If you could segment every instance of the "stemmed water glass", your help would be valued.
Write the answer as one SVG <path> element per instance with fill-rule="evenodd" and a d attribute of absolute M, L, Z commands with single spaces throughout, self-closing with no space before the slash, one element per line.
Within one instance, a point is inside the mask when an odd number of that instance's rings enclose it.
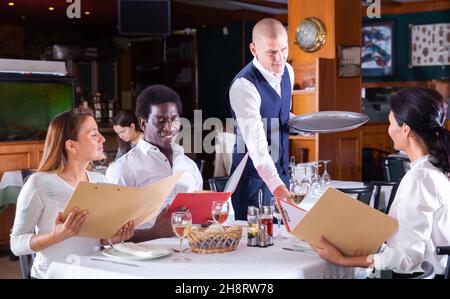
<path fill-rule="evenodd" d="M 290 177 L 293 178 L 294 176 L 294 169 L 296 164 L 295 163 L 295 156 L 291 156 L 289 161 L 289 165 Z"/>
<path fill-rule="evenodd" d="M 272 197 L 271 200 L 271 205 L 273 208 L 273 215 L 277 220 L 277 226 L 278 228 L 277 239 L 280 241 L 288 238 L 284 236 L 281 233 L 281 225 L 282 217 L 281 208 L 278 204 L 277 199 L 277 197 Z"/>
<path fill-rule="evenodd" d="M 323 160 L 319 162 L 322 162 L 324 166 L 324 171 L 321 178 L 322 182 L 322 187 L 325 189 L 329 186 L 331 185 L 331 177 L 327 171 L 327 164 L 332 161 L 328 160 Z"/>
<path fill-rule="evenodd" d="M 178 258 L 173 259 L 173 262 L 190 262 L 191 260 L 184 256 L 182 247 L 183 239 L 189 235 L 191 229 L 192 223 L 192 216 L 190 212 L 173 212 L 171 219 L 172 228 L 174 232 L 180 241 L 180 254 Z"/>
<path fill-rule="evenodd" d="M 318 173 L 318 168 L 321 166 L 318 161 L 314 161 L 312 165 L 313 169 L 313 174 L 310 179 L 311 192 L 312 192 L 314 196 L 319 196 L 322 190 L 321 178 L 320 177 Z"/>
<path fill-rule="evenodd" d="M 228 201 L 223 202 L 221 201 L 214 201 L 212 202 L 211 211 L 212 217 L 215 222 L 220 225 L 221 225 L 227 220 L 229 213 L 229 205 Z"/>

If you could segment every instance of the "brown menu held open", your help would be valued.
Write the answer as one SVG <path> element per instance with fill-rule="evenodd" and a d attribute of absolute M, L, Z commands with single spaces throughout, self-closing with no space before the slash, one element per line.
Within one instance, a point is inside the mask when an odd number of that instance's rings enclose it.
<path fill-rule="evenodd" d="M 338 248 L 341 253 L 346 256 L 358 256 L 371 254 L 376 252 L 380 247 L 398 228 L 398 221 L 385 214 L 362 203 L 348 195 L 341 192 L 333 188 L 329 187 L 319 200 L 294 228 L 291 233 L 299 238 L 304 240 L 313 245 L 319 245 L 320 236 L 324 237 Z"/>
<path fill-rule="evenodd" d="M 156 217 L 164 201 L 169 195 L 183 173 L 181 172 L 141 188 L 120 186 L 109 184 L 87 183 L 80 183 L 75 190 L 63 213 L 63 220 L 65 220 L 72 209 L 76 207 L 89 211 L 88 216 L 84 222 L 78 235 L 79 236 L 101 238 L 111 238 L 117 231 L 121 227 L 130 220 L 134 220 L 136 226 L 146 222 Z"/>

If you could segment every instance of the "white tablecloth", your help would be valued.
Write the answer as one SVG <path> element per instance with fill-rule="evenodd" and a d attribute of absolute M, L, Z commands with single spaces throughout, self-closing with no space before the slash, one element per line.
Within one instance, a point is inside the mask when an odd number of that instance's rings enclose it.
<path fill-rule="evenodd" d="M 1 189 L 12 186 L 22 187 L 24 183 L 21 170 L 16 170 L 18 171 L 8 171 L 4 172 L 1 178 L 0 183 L 0 189 Z"/>
<path fill-rule="evenodd" d="M 167 279 L 266 279 L 289 278 L 354 278 L 355 269 L 339 267 L 322 260 L 317 254 L 283 250 L 282 247 L 292 247 L 293 237 L 279 242 L 275 239 L 275 245 L 268 248 L 248 247 L 245 233 L 236 251 L 217 254 L 195 254 L 189 250 L 186 254 L 192 261 L 188 263 L 177 263 L 171 262 L 176 254 L 157 259 L 142 261 L 127 261 L 113 259 L 104 256 L 100 253 L 95 253 L 89 256 L 71 256 L 65 260 L 53 262 L 48 270 L 47 278 L 144 278 Z M 177 248 L 180 242 L 175 238 L 153 240 L 145 243 Z M 138 267 L 107 262 L 91 260 L 93 258 L 100 258 L 105 260 L 122 262 L 136 265 Z M 274 233 L 276 236 L 276 229 L 274 225 Z"/>
<path fill-rule="evenodd" d="M 360 188 L 365 186 L 363 182 L 349 181 L 341 181 L 333 180 L 330 187 L 337 188 Z M 391 193 L 392 187 L 388 186 L 384 186 L 381 188 L 380 201 L 380 208 L 385 209 L 387 206 L 389 199 Z M 317 201 L 318 197 L 314 197 L 310 192 L 305 198 L 299 206 L 308 211 L 312 208 L 312 207 Z M 370 202 L 370 206 L 373 207 L 374 205 L 374 195 L 373 193 Z"/>

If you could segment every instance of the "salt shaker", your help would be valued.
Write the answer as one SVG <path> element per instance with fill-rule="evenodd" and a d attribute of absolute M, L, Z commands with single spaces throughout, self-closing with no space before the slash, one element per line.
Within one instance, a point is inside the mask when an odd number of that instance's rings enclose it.
<path fill-rule="evenodd" d="M 248 228 L 247 245 L 253 247 L 257 247 L 258 245 L 259 217 L 259 209 L 253 206 L 249 206 L 248 209 L 247 217 L 248 223 Z"/>
<path fill-rule="evenodd" d="M 265 224 L 261 224 L 260 226 L 259 224 L 258 241 L 258 246 L 261 247 L 268 247 L 268 236 L 267 227 Z"/>

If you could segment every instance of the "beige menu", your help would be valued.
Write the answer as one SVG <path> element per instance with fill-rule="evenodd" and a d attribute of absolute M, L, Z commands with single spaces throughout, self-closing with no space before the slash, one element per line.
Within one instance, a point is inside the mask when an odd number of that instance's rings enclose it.
<path fill-rule="evenodd" d="M 398 229 L 398 221 L 383 213 L 333 188 L 329 187 L 319 200 L 294 228 L 291 233 L 299 238 L 304 240 L 313 245 L 319 245 L 320 236 L 323 236 L 338 248 L 340 252 L 346 256 L 358 256 L 371 254 L 376 252 L 381 245 Z"/>
<path fill-rule="evenodd" d="M 83 210 L 88 210 L 89 214 L 82 226 L 78 236 L 101 238 L 110 238 L 126 223 L 131 220 L 134 220 L 136 226 L 155 218 L 163 203 L 177 183 L 182 174 L 182 172 L 141 188 L 119 186 L 110 184 L 88 183 L 80 183 L 74 192 L 63 213 L 63 220 L 65 220 L 72 209 L 77 207 Z"/>

